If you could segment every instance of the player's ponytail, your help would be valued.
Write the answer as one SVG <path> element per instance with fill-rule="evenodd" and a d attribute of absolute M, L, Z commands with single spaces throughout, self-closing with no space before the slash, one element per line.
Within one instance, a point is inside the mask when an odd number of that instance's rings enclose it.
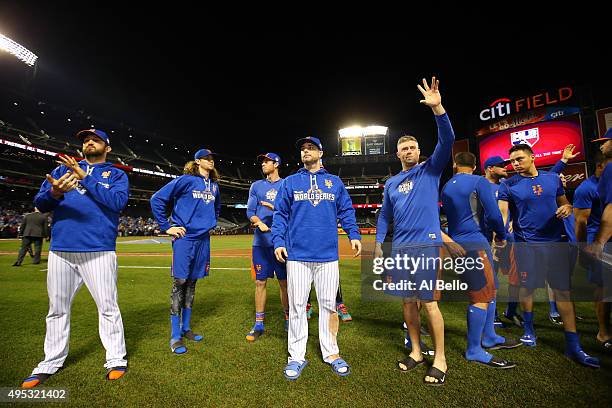
<path fill-rule="evenodd" d="M 188 161 L 184 166 L 183 170 L 183 174 L 196 176 L 200 177 L 201 175 L 199 171 L 199 164 L 194 161 Z M 209 171 L 209 178 L 213 181 L 217 182 L 219 178 L 219 174 L 216 168 L 212 167 L 214 168 Z"/>
<path fill-rule="evenodd" d="M 199 169 L 199 165 L 194 161 L 188 161 L 184 166 L 183 170 L 183 174 L 196 176 L 200 176 Z"/>

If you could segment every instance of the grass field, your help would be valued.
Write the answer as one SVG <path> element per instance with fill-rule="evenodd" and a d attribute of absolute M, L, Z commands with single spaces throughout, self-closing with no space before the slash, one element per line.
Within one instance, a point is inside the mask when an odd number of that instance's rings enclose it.
<path fill-rule="evenodd" d="M 396 370 L 395 361 L 404 355 L 401 308 L 399 303 L 362 303 L 360 299 L 360 263 L 348 258 L 341 258 L 341 279 L 345 300 L 354 318 L 352 322 L 341 324 L 338 338 L 342 355 L 352 366 L 352 376 L 339 378 L 321 359 L 318 344 L 317 317 L 310 321 L 310 337 L 307 354 L 310 364 L 297 382 L 287 382 L 281 373 L 287 359 L 286 338 L 276 282 L 269 282 L 266 333 L 258 342 L 249 345 L 244 337 L 254 320 L 253 284 L 249 270 L 250 236 L 212 237 L 211 275 L 198 283 L 192 326 L 205 336 L 204 342 L 190 345 L 188 353 L 182 356 L 171 355 L 168 344 L 169 336 L 170 244 L 118 244 L 119 262 L 119 298 L 125 329 L 130 369 L 124 379 L 111 383 L 104 380 L 104 352 L 98 336 L 96 306 L 85 288 L 81 290 L 73 304 L 70 353 L 63 369 L 46 383 L 47 388 L 69 388 L 71 405 L 86 406 L 252 406 L 311 407 L 315 406 L 382 407 L 409 406 L 609 406 L 612 387 L 611 356 L 602 357 L 603 369 L 595 370 L 576 365 L 563 357 L 563 331 L 548 323 L 545 303 L 536 306 L 536 328 L 538 332 L 538 347 L 496 352 L 498 356 L 516 361 L 517 369 L 498 371 L 466 362 L 462 356 L 465 346 L 465 303 L 441 303 L 446 324 L 446 349 L 449 368 L 446 387 L 423 386 L 424 367 L 405 374 Z M 46 290 L 45 255 L 41 265 L 31 265 L 29 256 L 21 268 L 11 267 L 19 241 L 0 241 L 0 299 L 2 322 L 0 333 L 0 387 L 17 387 L 43 357 L 44 321 L 48 306 Z M 592 304 L 577 304 L 578 314 L 586 318 L 578 323 L 584 349 L 592 352 L 597 346 L 594 337 L 597 330 Z M 518 338 L 521 330 L 514 328 L 501 332 Z"/>

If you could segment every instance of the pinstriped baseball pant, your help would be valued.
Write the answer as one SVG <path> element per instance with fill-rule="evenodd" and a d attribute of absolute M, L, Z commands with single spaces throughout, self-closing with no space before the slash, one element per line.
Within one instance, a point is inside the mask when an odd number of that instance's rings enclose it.
<path fill-rule="evenodd" d="M 287 286 L 289 302 L 288 361 L 304 362 L 308 335 L 308 323 L 306 315 L 306 305 L 313 281 L 319 306 L 319 340 L 323 358 L 327 363 L 330 356 L 339 353 L 337 342 L 338 320 L 335 302 L 339 281 L 339 274 L 338 261 L 328 262 L 317 262 L 287 261 Z"/>
<path fill-rule="evenodd" d="M 123 324 L 117 300 L 117 259 L 115 251 L 78 252 L 50 251 L 48 260 L 47 287 L 49 299 L 49 310 L 46 320 L 46 333 L 44 346 L 45 358 L 34 370 L 32 374 L 43 373 L 53 374 L 58 371 L 63 365 L 68 353 L 69 347 L 71 306 L 75 296 L 84 282 L 97 305 L 99 317 L 99 334 L 103 345 L 106 351 L 106 368 L 121 366 L 127 366 Z"/>

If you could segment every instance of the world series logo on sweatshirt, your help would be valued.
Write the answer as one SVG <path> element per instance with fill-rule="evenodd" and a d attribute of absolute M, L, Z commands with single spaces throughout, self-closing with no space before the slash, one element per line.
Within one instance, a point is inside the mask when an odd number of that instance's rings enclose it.
<path fill-rule="evenodd" d="M 269 201 L 274 201 L 277 195 L 278 191 L 274 189 L 270 189 L 272 190 L 267 191 L 265 195 L 266 199 Z"/>
<path fill-rule="evenodd" d="M 407 194 L 411 191 L 413 187 L 413 183 L 412 180 L 407 180 L 398 186 L 398 192 L 402 193 Z"/>
<path fill-rule="evenodd" d="M 302 191 L 294 191 L 294 201 L 303 201 L 308 200 L 312 205 L 316 207 L 321 201 L 335 201 L 335 194 L 331 193 L 325 193 L 319 189 L 316 178 L 316 175 L 312 174 L 314 175 L 310 175 L 310 189 L 305 193 Z"/>
<path fill-rule="evenodd" d="M 193 198 L 202 200 L 207 204 L 211 203 L 210 202 L 215 200 L 215 196 L 209 191 L 192 190 L 192 192 Z"/>

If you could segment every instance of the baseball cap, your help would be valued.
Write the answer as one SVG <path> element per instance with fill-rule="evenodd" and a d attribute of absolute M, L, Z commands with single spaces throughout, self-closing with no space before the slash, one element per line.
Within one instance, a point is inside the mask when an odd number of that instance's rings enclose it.
<path fill-rule="evenodd" d="M 612 128 L 608 128 L 605 134 L 601 137 L 597 139 L 592 140 L 592 142 L 597 142 L 606 141 L 610 139 L 612 139 Z"/>
<path fill-rule="evenodd" d="M 493 156 L 489 158 L 484 162 L 484 166 L 485 170 L 488 167 L 494 166 L 505 167 L 510 163 L 510 160 L 505 160 L 500 156 Z"/>
<path fill-rule="evenodd" d="M 264 153 L 266 154 L 261 154 L 257 156 L 257 159 L 263 159 L 263 158 L 271 160 L 280 165 L 281 164 L 281 160 L 280 156 L 274 153 Z"/>
<path fill-rule="evenodd" d="M 318 147 L 318 149 L 322 151 L 323 150 L 322 145 L 319 139 L 315 137 L 309 136 L 308 137 L 302 138 L 296 141 L 296 147 L 300 149 L 303 144 L 308 142 L 313 144 Z"/>
<path fill-rule="evenodd" d="M 217 154 L 212 152 L 208 149 L 199 149 L 194 155 L 194 159 L 200 159 L 207 156 L 211 155 L 215 155 Z"/>
<path fill-rule="evenodd" d="M 87 129 L 79 131 L 76 135 L 81 141 L 88 135 L 92 134 L 98 137 L 104 141 L 107 145 L 110 145 L 110 140 L 107 134 L 103 131 L 98 129 L 92 129 Z"/>

